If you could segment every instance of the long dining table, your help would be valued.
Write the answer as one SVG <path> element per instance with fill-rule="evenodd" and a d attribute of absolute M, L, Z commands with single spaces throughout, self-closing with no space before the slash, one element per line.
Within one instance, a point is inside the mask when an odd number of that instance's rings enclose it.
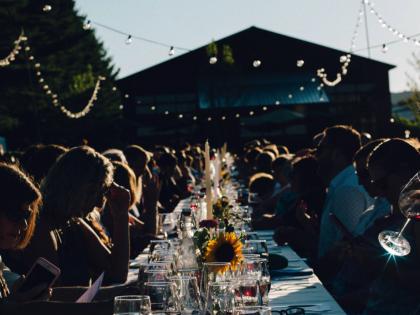
<path fill-rule="evenodd" d="M 273 241 L 274 230 L 262 230 L 260 231 L 255 231 L 259 239 L 266 240 L 268 249 L 270 254 L 280 254 L 288 260 L 288 266 L 280 270 L 272 272 L 271 288 L 269 294 L 269 305 L 274 310 L 286 309 L 290 307 L 300 307 L 305 309 L 305 314 L 315 314 L 342 315 L 346 314 L 339 305 L 329 293 L 310 267 L 307 264 L 305 259 L 297 255 L 290 246 L 279 246 Z M 173 212 L 181 212 L 183 208 L 189 208 L 189 199 L 181 200 Z M 129 269 L 128 283 L 137 281 L 138 268 Z M 147 261 L 148 255 L 146 251 L 137 257 L 132 262 L 133 265 Z M 275 277 L 273 273 L 276 273 Z"/>

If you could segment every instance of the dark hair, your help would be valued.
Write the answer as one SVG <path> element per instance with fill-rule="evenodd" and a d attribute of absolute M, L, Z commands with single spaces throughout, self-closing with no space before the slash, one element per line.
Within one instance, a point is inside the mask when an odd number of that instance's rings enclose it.
<path fill-rule="evenodd" d="M 404 170 L 408 172 L 413 174 L 420 169 L 420 155 L 418 151 L 411 145 L 404 140 L 397 138 L 393 138 L 385 141 L 375 148 L 371 153 L 368 158 L 368 166 L 373 165 L 380 165 L 386 172 L 391 173 L 400 170 Z"/>
<path fill-rule="evenodd" d="M 159 158 L 157 161 L 158 166 L 161 168 L 175 168 L 177 164 L 177 160 L 175 156 L 173 154 L 169 153 L 163 153 Z"/>
<path fill-rule="evenodd" d="M 106 151 L 102 152 L 102 155 L 109 159 L 111 161 L 115 161 L 125 163 L 127 164 L 128 163 L 125 155 L 123 151 L 115 148 L 110 148 L 112 149 L 107 149 Z"/>
<path fill-rule="evenodd" d="M 135 160 L 140 160 L 146 165 L 149 161 L 151 157 L 150 153 L 140 146 L 136 145 L 129 145 L 131 146 L 127 146 L 124 150 L 124 153 L 129 164 L 129 165 L 133 164 L 134 159 Z"/>
<path fill-rule="evenodd" d="M 304 176 L 306 180 L 302 181 L 302 185 L 304 185 L 304 190 L 309 190 L 316 186 L 322 186 L 322 182 L 319 176 L 318 171 L 318 163 L 317 159 L 313 156 L 306 156 L 304 157 L 295 159 L 292 164 L 293 168 L 291 175 L 291 177 L 298 176 Z"/>
<path fill-rule="evenodd" d="M 47 174 L 49 170 L 55 163 L 59 156 L 68 151 L 68 149 L 62 146 L 53 144 L 47 145 L 40 144 L 29 147 L 20 159 L 20 164 L 23 169 L 33 178 L 35 182 L 39 184 L 41 181 Z"/>
<path fill-rule="evenodd" d="M 272 164 L 275 158 L 274 154 L 266 151 L 259 154 L 256 159 L 256 167 L 257 171 L 262 172 L 271 172 L 272 168 Z"/>
<path fill-rule="evenodd" d="M 263 195 L 267 193 L 272 191 L 274 188 L 275 183 L 272 175 L 265 173 L 256 173 L 250 178 L 249 185 L 249 191 L 254 193 L 258 193 L 259 195 Z"/>
<path fill-rule="evenodd" d="M 350 126 L 344 125 L 337 125 L 325 129 L 323 133 L 323 140 L 331 147 L 336 150 L 339 150 L 349 161 L 353 161 L 353 158 L 356 152 L 360 149 L 361 145 L 361 137 L 359 132 Z"/>
<path fill-rule="evenodd" d="M 14 217 L 18 217 L 15 212 L 22 211 L 22 207 L 28 205 L 31 210 L 30 216 L 27 220 L 27 229 L 20 235 L 20 239 L 17 248 L 20 249 L 25 248 L 28 244 L 34 232 L 36 223 L 36 218 L 38 214 L 40 205 L 42 200 L 40 191 L 36 187 L 29 177 L 22 172 L 16 165 L 11 165 L 3 163 L 0 163 L 0 183 L 2 188 L 0 190 L 1 210 L 6 216 L 11 215 Z M 21 218 L 25 218 L 25 214 L 22 212 Z"/>
<path fill-rule="evenodd" d="M 364 145 L 358 150 L 354 156 L 354 161 L 365 160 L 367 163 L 367 160 L 370 154 L 375 148 L 388 139 L 384 138 L 380 139 L 378 139 L 371 141 Z M 367 168 L 367 164 L 365 167 Z"/>

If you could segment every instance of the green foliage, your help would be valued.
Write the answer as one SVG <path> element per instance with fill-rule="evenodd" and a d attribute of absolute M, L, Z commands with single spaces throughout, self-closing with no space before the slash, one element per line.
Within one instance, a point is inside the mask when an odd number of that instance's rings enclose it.
<path fill-rule="evenodd" d="M 207 54 L 210 57 L 217 56 L 218 52 L 218 48 L 216 43 L 213 39 L 212 42 L 208 44 L 206 48 Z"/>
<path fill-rule="evenodd" d="M 205 253 L 205 249 L 209 240 L 210 240 L 210 233 L 208 229 L 207 228 L 203 228 L 198 230 L 194 233 L 193 240 L 196 248 L 200 250 L 201 256 L 204 257 Z"/>
<path fill-rule="evenodd" d="M 235 63 L 235 60 L 234 60 L 232 48 L 228 45 L 223 45 L 223 59 L 225 63 L 231 65 Z"/>
<path fill-rule="evenodd" d="M 401 105 L 406 106 L 412 113 L 414 118 L 410 120 L 405 118 L 399 117 L 395 117 L 396 121 L 397 122 L 406 126 L 420 128 L 420 89 L 419 84 L 416 79 L 411 76 L 407 74 L 408 80 L 408 85 L 411 91 L 410 97 L 405 100 L 401 102 Z M 417 76 L 420 78 L 420 56 L 413 52 L 412 59 L 408 61 L 414 69 Z"/>
<path fill-rule="evenodd" d="M 0 98 L 0 135 L 5 136 L 12 148 L 20 147 L 37 142 L 51 142 L 72 145 L 80 144 L 83 138 L 93 145 L 106 146 L 120 139 L 117 130 L 121 117 L 121 112 L 118 108 L 120 101 L 120 95 L 112 90 L 114 80 L 117 74 L 101 42 L 95 37 L 94 30 L 83 30 L 84 17 L 77 13 L 74 0 L 57 0 L 51 3 L 52 9 L 48 14 L 41 10 L 46 1 L 38 0 L 4 1 L 0 7 L 0 56 L 5 56 L 11 51 L 14 41 L 23 29 L 28 38 L 28 43 L 31 47 L 30 52 L 22 52 L 11 65 L 0 69 Z M 32 63 L 26 58 L 25 54 L 33 55 L 40 64 L 44 79 L 54 93 L 58 94 L 60 103 L 70 110 L 76 112 L 84 108 L 92 94 L 94 86 L 99 75 L 106 77 L 92 111 L 82 119 L 68 119 L 60 110 L 52 105 L 51 98 L 46 96 L 38 83 Z"/>

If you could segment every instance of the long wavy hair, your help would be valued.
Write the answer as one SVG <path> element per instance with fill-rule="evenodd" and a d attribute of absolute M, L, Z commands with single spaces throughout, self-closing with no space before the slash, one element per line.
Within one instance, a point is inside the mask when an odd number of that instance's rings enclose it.
<path fill-rule="evenodd" d="M 61 156 L 50 170 L 41 187 L 44 198 L 44 204 L 42 208 L 41 215 L 49 218 L 58 226 L 73 218 L 80 217 L 85 217 L 96 206 L 100 206 L 104 199 L 105 194 L 111 185 L 113 180 L 113 166 L 109 160 L 93 149 L 87 146 L 82 146 L 73 148 Z"/>
<path fill-rule="evenodd" d="M 21 235 L 16 249 L 22 249 L 26 247 L 30 241 L 35 230 L 36 220 L 42 200 L 41 194 L 35 185 L 28 176 L 15 165 L 0 163 L 0 191 L 1 213 L 7 216 L 11 215 L 15 218 L 19 219 L 20 217 L 24 219 L 26 215 L 22 212 L 23 208 L 29 207 L 31 213 L 29 215 L 26 221 L 27 227 Z"/>

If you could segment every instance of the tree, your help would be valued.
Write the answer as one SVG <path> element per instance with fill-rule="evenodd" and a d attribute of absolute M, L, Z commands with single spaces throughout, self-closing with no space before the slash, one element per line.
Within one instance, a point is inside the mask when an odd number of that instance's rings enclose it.
<path fill-rule="evenodd" d="M 410 120 L 405 118 L 397 117 L 397 120 L 401 123 L 410 127 L 420 128 L 420 89 L 419 84 L 417 80 L 420 79 L 420 56 L 413 52 L 411 60 L 409 60 L 410 65 L 414 68 L 416 74 L 415 74 L 418 78 L 413 77 L 407 74 L 408 82 L 408 86 L 410 89 L 411 93 L 410 97 L 405 100 L 401 102 L 401 105 L 408 107 L 413 114 L 413 119 Z"/>
<path fill-rule="evenodd" d="M 118 92 L 113 90 L 113 83 L 117 73 L 101 42 L 95 37 L 94 30 L 84 30 L 83 25 L 86 18 L 76 12 L 74 0 L 56 0 L 51 3 L 52 9 L 48 12 L 42 11 L 46 1 L 36 0 L 5 0 L 0 7 L 0 56 L 6 56 L 13 47 L 13 42 L 23 30 L 28 39 L 31 50 L 21 52 L 11 66 L 0 68 L 0 135 L 6 136 L 12 147 L 22 146 L 37 142 L 61 143 L 69 145 L 78 145 L 84 138 L 94 145 L 107 146 L 118 141 L 122 117 L 119 109 L 120 97 Z M 51 97 L 47 96 L 38 82 L 33 62 L 28 59 L 32 54 L 41 65 L 43 79 L 53 92 L 59 95 L 60 104 L 65 105 L 67 109 L 76 112 L 84 108 L 91 95 L 98 76 L 106 77 L 94 106 L 88 115 L 79 119 L 70 119 L 52 104 Z"/>

